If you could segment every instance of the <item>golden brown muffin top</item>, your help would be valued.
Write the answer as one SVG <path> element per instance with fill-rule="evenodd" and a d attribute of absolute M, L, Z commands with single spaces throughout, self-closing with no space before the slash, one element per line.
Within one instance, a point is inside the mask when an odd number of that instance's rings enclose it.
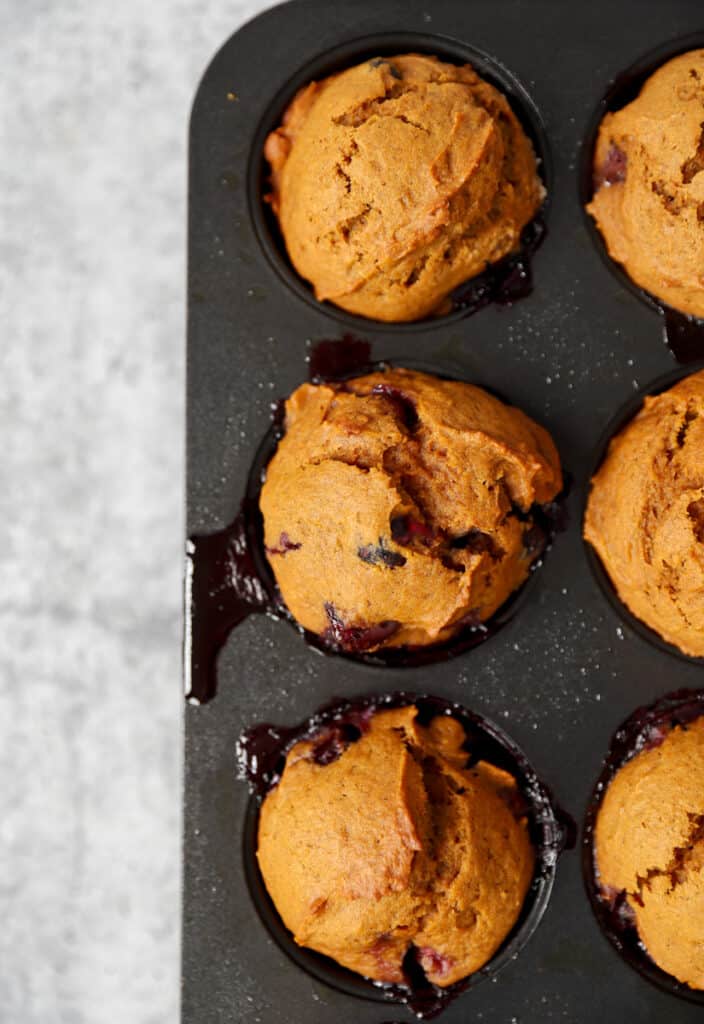
<path fill-rule="evenodd" d="M 620 597 L 637 617 L 687 654 L 704 657 L 704 370 L 685 378 L 660 395 L 646 398 L 638 415 L 612 440 L 605 460 L 593 480 L 585 521 L 585 537 L 596 549 Z"/>
<path fill-rule="evenodd" d="M 600 127 L 594 161 L 597 192 L 587 208 L 597 222 L 612 258 L 622 264 L 636 284 L 684 313 L 704 318 L 704 121 L 704 50 L 695 50 L 668 61 L 649 78 L 636 99 L 618 112 L 607 114 Z"/>
<path fill-rule="evenodd" d="M 704 716 L 689 724 L 671 729 L 659 746 L 641 751 L 619 770 L 606 791 L 597 819 L 595 834 L 595 857 L 601 886 L 627 893 L 628 902 L 634 913 L 639 934 L 651 958 L 664 970 L 691 987 L 704 988 Z"/>
<path fill-rule="evenodd" d="M 372 979 L 389 982 L 403 982 L 402 960 L 412 944 L 430 980 L 443 987 L 477 970 L 492 957 L 517 920 L 533 875 L 534 856 L 513 777 L 483 761 L 466 769 L 465 731 L 456 719 L 440 716 L 425 727 L 417 722 L 417 709 L 412 706 L 375 713 L 366 732 L 330 764 L 318 764 L 314 754 L 321 737 L 299 742 L 290 750 L 280 783 L 265 799 L 260 816 L 258 858 L 265 884 L 283 920 L 299 942 Z"/>
<path fill-rule="evenodd" d="M 559 457 L 548 433 L 522 413 L 470 384 L 437 379 L 418 372 L 396 369 L 352 379 L 343 385 L 303 384 L 286 403 L 286 432 L 268 467 L 260 499 L 268 557 L 285 602 L 299 624 L 350 648 L 339 636 L 343 630 L 387 625 L 388 635 L 360 641 L 357 649 L 438 642 L 453 633 L 457 623 L 471 613 L 475 625 L 491 616 L 528 574 L 537 553 L 530 540 L 532 504 L 550 501 L 562 487 Z"/>
<path fill-rule="evenodd" d="M 409 54 L 369 61 L 301 89 L 286 112 L 281 126 L 266 139 L 265 155 L 272 168 L 272 200 L 293 266 L 313 285 L 317 299 L 327 299 L 352 312 L 383 320 L 415 320 L 436 311 L 454 288 L 518 246 L 521 229 L 533 217 L 543 197 L 532 147 L 504 97 L 468 66 L 458 67 L 428 56 Z"/>

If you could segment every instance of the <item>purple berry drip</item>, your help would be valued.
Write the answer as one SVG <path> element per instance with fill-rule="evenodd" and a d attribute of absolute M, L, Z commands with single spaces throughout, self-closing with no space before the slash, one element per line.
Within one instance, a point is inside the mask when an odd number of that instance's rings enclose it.
<path fill-rule="evenodd" d="M 409 396 L 395 386 L 383 383 L 378 383 L 372 389 L 372 394 L 386 398 L 393 406 L 399 420 L 406 428 L 411 433 L 417 430 L 420 422 L 415 403 Z"/>
<path fill-rule="evenodd" d="M 596 173 L 595 186 L 597 190 L 604 185 L 610 186 L 625 181 L 627 169 L 627 156 L 625 152 L 616 145 L 612 143 L 607 153 L 605 160 Z"/>
<path fill-rule="evenodd" d="M 278 546 L 274 547 L 266 547 L 266 551 L 268 555 L 279 555 L 283 556 L 289 551 L 297 550 L 302 547 L 302 543 L 292 542 L 287 532 L 282 532 L 279 539 Z"/>
<path fill-rule="evenodd" d="M 400 623 L 394 620 L 389 620 L 374 624 L 345 624 L 332 603 L 326 602 L 324 607 L 330 625 L 323 635 L 323 639 L 328 643 L 350 653 L 362 652 L 382 644 L 399 630 Z"/>
<path fill-rule="evenodd" d="M 452 958 L 448 957 L 429 947 L 420 947 L 417 951 L 418 961 L 426 974 L 431 974 L 442 977 L 446 976 L 454 965 Z"/>

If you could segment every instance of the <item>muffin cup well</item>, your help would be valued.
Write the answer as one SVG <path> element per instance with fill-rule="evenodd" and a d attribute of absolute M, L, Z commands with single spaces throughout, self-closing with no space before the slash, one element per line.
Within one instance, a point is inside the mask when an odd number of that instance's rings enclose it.
<path fill-rule="evenodd" d="M 619 410 L 607 426 L 596 447 L 590 469 L 585 479 L 582 509 L 581 530 L 586 559 L 602 592 L 612 607 L 631 629 L 657 648 L 690 663 L 704 666 L 704 658 L 689 655 L 667 641 L 638 617 L 634 615 L 620 597 L 597 553 L 592 546 L 584 537 L 584 527 L 592 480 L 605 458 L 612 438 L 624 429 L 639 411 L 646 397 L 658 395 L 672 387 L 680 380 L 704 368 L 704 360 L 678 369 L 656 379 L 636 392 Z"/>
<path fill-rule="evenodd" d="M 569 488 L 569 475 L 563 470 L 565 484 L 561 493 L 545 506 L 534 506 L 532 513 L 534 521 L 545 537 L 545 546 L 533 563 L 527 578 L 486 622 L 462 628 L 456 635 L 441 643 L 416 648 L 392 647 L 368 653 L 346 651 L 330 646 L 321 637 L 302 628 L 288 611 L 279 595 L 271 568 L 264 552 L 263 522 L 259 507 L 259 496 L 268 463 L 273 456 L 282 433 L 281 416 L 276 416 L 271 428 L 261 443 L 252 466 L 247 487 L 247 504 L 251 511 L 249 530 L 249 539 L 255 564 L 269 594 L 277 595 L 275 614 L 288 622 L 303 636 L 308 644 L 326 654 L 339 656 L 361 664 L 381 668 L 392 667 L 417 668 L 452 659 L 479 646 L 490 639 L 514 618 L 528 600 L 533 583 L 559 532 L 563 529 L 566 516 L 566 499 Z M 342 355 L 330 361 L 345 368 L 341 372 L 314 374 L 313 381 L 341 381 L 394 366 L 428 373 L 441 379 L 455 379 L 416 359 L 401 359 L 390 361 L 363 362 L 354 368 Z M 351 344 L 357 357 L 366 360 L 364 349 L 360 350 L 356 341 L 343 341 L 338 343 L 325 342 L 326 347 L 336 343 L 343 349 Z M 500 394 L 489 392 L 509 406 L 519 404 Z"/>
<path fill-rule="evenodd" d="M 622 958 L 646 980 L 669 993 L 704 1007 L 704 991 L 693 989 L 677 980 L 657 966 L 647 953 L 630 918 L 624 914 L 618 900 L 612 907 L 602 898 L 594 849 L 594 832 L 600 807 L 608 786 L 620 768 L 654 739 L 661 727 L 687 722 L 704 715 L 704 690 L 679 690 L 664 696 L 651 705 L 639 708 L 620 725 L 613 737 L 600 774 L 593 790 L 585 817 L 582 842 L 582 866 L 584 882 L 592 909 L 603 933 Z"/>
<path fill-rule="evenodd" d="M 239 777 L 247 779 L 253 792 L 246 811 L 243 836 L 244 870 L 250 894 L 260 918 L 276 943 L 296 964 L 318 980 L 349 995 L 383 1003 L 405 1003 L 419 1018 L 433 1018 L 452 1000 L 485 978 L 494 976 L 521 951 L 536 930 L 549 901 L 560 853 L 574 843 L 574 823 L 557 805 L 520 748 L 495 724 L 455 703 L 424 694 L 403 691 L 333 702 L 293 729 L 262 725 L 245 733 L 238 744 Z M 530 836 L 536 851 L 536 870 L 519 919 L 495 956 L 477 972 L 444 990 L 431 985 L 417 968 L 418 976 L 411 976 L 409 987 L 372 982 L 314 951 L 297 945 L 281 920 L 263 882 L 256 856 L 259 811 L 263 798 L 279 779 L 288 749 L 301 738 L 310 737 L 331 723 L 340 723 L 363 712 L 412 705 L 418 706 L 423 721 L 440 715 L 450 715 L 460 721 L 466 731 L 472 756 L 500 767 L 515 776 L 528 809 Z"/>
<path fill-rule="evenodd" d="M 322 53 L 299 70 L 278 93 L 268 108 L 256 132 L 250 154 L 247 179 L 249 210 L 261 248 L 285 285 L 303 301 L 335 318 L 348 328 L 411 332 L 452 323 L 493 302 L 509 304 L 532 291 L 531 268 L 532 256 L 543 240 L 552 186 L 552 168 L 547 139 L 541 116 L 524 86 L 498 59 L 450 37 L 421 33 L 398 32 L 372 35 L 350 40 Z M 504 94 L 534 147 L 540 175 L 547 190 L 547 196 L 536 216 L 523 230 L 521 249 L 458 287 L 452 294 L 453 310 L 446 314 L 410 322 L 384 322 L 349 313 L 329 302 L 318 302 L 309 285 L 291 265 L 276 218 L 264 199 L 269 171 L 264 155 L 264 144 L 267 137 L 281 122 L 282 115 L 299 89 L 305 85 L 377 56 L 387 56 L 408 52 L 434 55 L 446 62 L 460 65 L 470 63 L 479 75 Z"/>
<path fill-rule="evenodd" d="M 699 32 L 671 40 L 644 54 L 611 81 L 588 122 L 583 139 L 579 163 L 578 195 L 584 223 L 590 238 L 601 259 L 622 286 L 646 305 L 663 317 L 666 337 L 678 361 L 685 363 L 704 357 L 704 321 L 680 312 L 639 286 L 628 274 L 624 268 L 609 255 L 605 241 L 586 207 L 594 195 L 594 152 L 601 122 L 607 113 L 620 110 L 635 99 L 648 78 L 660 67 L 672 58 L 691 50 L 704 47 L 704 33 Z"/>

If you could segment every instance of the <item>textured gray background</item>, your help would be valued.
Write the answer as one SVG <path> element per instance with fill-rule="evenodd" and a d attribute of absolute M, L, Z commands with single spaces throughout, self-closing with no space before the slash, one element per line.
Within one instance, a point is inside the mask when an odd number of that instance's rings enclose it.
<path fill-rule="evenodd" d="M 178 1019 L 181 738 L 180 640 L 183 477 L 185 218 L 187 120 L 191 98 L 201 72 L 220 42 L 267 3 L 181 0 L 54 0 L 0 0 L 2 118 L 0 122 L 0 425 L 1 437 L 0 514 L 5 532 L 0 552 L 0 1024 L 173 1024 Z"/>

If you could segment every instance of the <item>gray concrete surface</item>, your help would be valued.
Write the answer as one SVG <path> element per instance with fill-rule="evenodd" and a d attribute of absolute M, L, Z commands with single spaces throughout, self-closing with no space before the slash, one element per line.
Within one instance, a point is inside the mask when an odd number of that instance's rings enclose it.
<path fill-rule="evenodd" d="M 0 516 L 5 531 L 0 550 L 0 1024 L 174 1024 L 178 1020 L 181 738 L 180 654 L 183 469 L 186 134 L 189 105 L 200 73 L 222 40 L 267 3 L 181 0 L 0 0 L 0 154 Z"/>

